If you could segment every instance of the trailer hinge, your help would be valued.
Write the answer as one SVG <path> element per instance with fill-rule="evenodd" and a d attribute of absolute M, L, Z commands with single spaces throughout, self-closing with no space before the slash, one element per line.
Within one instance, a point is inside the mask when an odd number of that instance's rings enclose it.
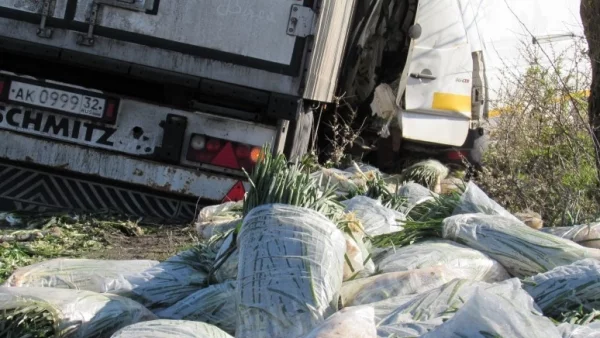
<path fill-rule="evenodd" d="M 89 26 L 86 34 L 79 33 L 77 37 L 77 44 L 85 46 L 93 46 L 95 41 L 94 40 L 94 27 L 96 24 L 99 8 L 99 4 L 97 1 L 93 1 L 91 10 L 89 16 L 88 20 Z"/>
<path fill-rule="evenodd" d="M 50 39 L 52 36 L 53 30 L 50 28 L 46 26 L 47 22 L 47 19 L 50 14 L 50 9 L 52 0 L 43 0 L 42 6 L 41 19 L 39 28 L 37 30 L 37 36 L 42 38 L 46 38 Z"/>
<path fill-rule="evenodd" d="M 94 27 L 97 23 L 100 5 L 110 6 L 140 12 L 145 12 L 148 14 L 156 14 L 152 11 L 158 9 L 154 7 L 158 4 L 157 0 L 141 0 L 143 1 L 135 0 L 93 0 L 92 6 L 88 20 L 89 25 L 87 33 L 78 35 L 77 40 L 77 44 L 85 46 L 94 46 Z"/>
<path fill-rule="evenodd" d="M 287 31 L 288 35 L 299 37 L 306 37 L 314 34 L 315 12 L 309 7 L 298 5 L 292 5 Z"/>

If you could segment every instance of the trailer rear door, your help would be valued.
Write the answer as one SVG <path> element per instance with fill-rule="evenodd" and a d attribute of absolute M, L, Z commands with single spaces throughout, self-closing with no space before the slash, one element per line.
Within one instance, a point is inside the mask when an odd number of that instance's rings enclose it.
<path fill-rule="evenodd" d="M 49 20 L 48 26 L 63 27 L 82 32 L 77 44 L 95 48 L 110 47 L 91 37 L 104 37 L 201 57 L 288 75 L 295 75 L 299 73 L 306 36 L 311 34 L 314 12 L 306 6 L 310 1 L 300 0 L 284 0 L 280 1 L 266 0 L 178 0 L 174 1 L 142 0 L 0 0 L 0 16 L 32 22 L 40 22 L 45 14 Z"/>
<path fill-rule="evenodd" d="M 80 29 L 85 29 L 94 8 L 98 8 L 96 34 L 121 40 L 181 51 L 190 54 L 204 55 L 210 58 L 289 74 L 298 71 L 302 50 L 302 45 L 296 36 L 287 32 L 291 14 L 303 11 L 303 1 L 293 0 L 276 1 L 268 0 L 184 0 L 170 1 L 148 0 L 126 0 L 112 1 L 78 0 L 74 20 Z"/>

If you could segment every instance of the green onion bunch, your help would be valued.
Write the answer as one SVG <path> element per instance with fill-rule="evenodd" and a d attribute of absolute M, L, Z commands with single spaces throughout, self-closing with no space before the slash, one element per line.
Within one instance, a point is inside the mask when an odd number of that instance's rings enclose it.
<path fill-rule="evenodd" d="M 422 221 L 434 219 L 437 220 L 442 220 L 452 215 L 456 207 L 460 204 L 460 200 L 462 193 L 457 192 L 453 192 L 446 195 L 432 195 L 432 199 L 417 205 L 411 209 L 407 216 L 410 219 L 414 221 Z"/>
<path fill-rule="evenodd" d="M 257 164 L 251 174 L 246 173 L 251 186 L 243 204 L 243 213 L 245 217 L 255 207 L 268 204 L 284 204 L 312 209 L 322 214 L 336 223 L 343 213 L 344 206 L 336 200 L 336 187 L 328 179 L 323 190 L 321 188 L 321 178 L 317 179 L 312 177 L 309 173 L 305 172 L 301 164 L 295 164 L 289 165 L 284 155 L 272 155 L 264 148 L 262 159 Z"/>
<path fill-rule="evenodd" d="M 460 203 L 461 193 L 457 192 L 446 195 L 433 196 L 433 199 L 422 203 L 412 208 L 407 216 L 407 220 L 403 224 L 403 230 L 398 232 L 376 236 L 372 240 L 372 244 L 377 247 L 400 247 L 409 245 L 432 238 L 442 238 L 443 220 L 452 215 L 455 209 Z"/>
<path fill-rule="evenodd" d="M 414 164 L 405 169 L 401 174 L 401 182 L 408 182 L 412 181 L 433 190 L 437 183 L 448 176 L 449 172 L 448 168 L 438 161 L 436 160 L 426 160 Z"/>
<path fill-rule="evenodd" d="M 0 337 L 13 338 L 20 338 L 24 337 L 39 338 L 53 337 L 57 336 L 59 329 L 57 324 L 58 320 L 58 312 L 46 303 L 47 302 L 31 300 L 20 302 L 11 305 L 23 305 L 21 306 L 14 306 L 13 308 L 0 310 Z"/>
<path fill-rule="evenodd" d="M 346 197 L 346 199 L 350 199 L 354 197 L 362 195 L 373 199 L 381 201 L 383 206 L 401 212 L 406 205 L 406 198 L 400 196 L 394 191 L 390 191 L 387 183 L 380 173 L 376 171 L 362 172 L 356 163 L 353 163 L 357 170 L 358 174 L 362 176 L 366 183 L 364 188 L 350 192 Z"/>
<path fill-rule="evenodd" d="M 595 321 L 600 320 L 600 311 L 598 310 L 586 311 L 582 305 L 578 309 L 567 312 L 562 315 L 559 321 L 560 322 L 579 325 L 586 325 L 590 324 Z"/>

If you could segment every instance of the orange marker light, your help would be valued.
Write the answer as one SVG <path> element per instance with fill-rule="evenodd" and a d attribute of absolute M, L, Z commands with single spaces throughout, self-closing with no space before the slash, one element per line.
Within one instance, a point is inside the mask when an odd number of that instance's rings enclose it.
<path fill-rule="evenodd" d="M 252 149 L 250 153 L 250 160 L 255 163 L 259 161 L 257 160 L 264 158 L 264 156 L 262 152 L 262 149 L 258 147 L 256 147 Z"/>

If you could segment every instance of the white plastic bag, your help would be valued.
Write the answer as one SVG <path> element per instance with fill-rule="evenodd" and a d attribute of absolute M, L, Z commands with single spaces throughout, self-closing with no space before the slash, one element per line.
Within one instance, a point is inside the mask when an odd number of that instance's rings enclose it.
<path fill-rule="evenodd" d="M 115 333 L 111 338 L 234 338 L 218 328 L 209 324 L 191 321 L 173 320 L 167 320 L 161 319 L 135 324 L 127 327 Z"/>
<path fill-rule="evenodd" d="M 455 278 L 461 278 L 492 282 L 506 280 L 510 277 L 502 265 L 482 252 L 478 251 L 448 240 L 433 240 L 400 248 L 385 255 L 376 261 L 379 271 L 384 273 L 393 272 L 407 271 L 435 266 L 443 266 L 454 271 Z"/>
<path fill-rule="evenodd" d="M 595 223 L 588 225 L 581 225 L 570 227 L 566 227 L 546 228 L 541 231 L 553 234 L 560 237 L 571 240 L 583 246 L 593 248 L 600 249 L 600 223 Z"/>
<path fill-rule="evenodd" d="M 215 272 L 215 277 L 218 282 L 221 283 L 232 280 L 235 280 L 237 277 L 239 258 L 239 251 L 236 247 L 229 255 L 230 250 L 235 243 L 233 243 L 234 239 L 234 235 L 233 232 L 226 237 L 217 253 L 215 261 L 215 267 L 217 268 Z"/>
<path fill-rule="evenodd" d="M 239 202 L 227 202 L 219 205 L 209 206 L 202 209 L 199 213 L 196 224 L 196 229 L 200 238 L 204 239 L 208 239 L 219 233 L 224 233 L 235 228 L 242 221 L 242 210 L 243 204 L 240 200 Z"/>
<path fill-rule="evenodd" d="M 237 240 L 240 256 L 236 293 L 238 312 L 238 319 L 236 337 L 301 337 L 323 322 L 325 318 L 336 311 L 338 302 L 338 293 L 342 283 L 345 248 L 345 240 L 341 231 L 325 217 L 310 209 L 278 204 L 256 207 L 246 216 Z"/>
<path fill-rule="evenodd" d="M 398 195 L 403 197 L 407 199 L 406 210 L 403 210 L 406 214 L 416 206 L 425 202 L 434 200 L 438 195 L 433 192 L 427 188 L 419 184 L 413 182 L 409 182 L 404 184 L 400 187 L 398 191 Z"/>
<path fill-rule="evenodd" d="M 350 281 L 343 284 L 341 294 L 344 306 L 355 306 L 377 302 L 394 297 L 419 294 L 441 286 L 457 278 L 469 278 L 464 271 L 441 265 L 443 266 L 434 266 L 407 271 L 386 273 L 370 277 Z"/>
<path fill-rule="evenodd" d="M 406 216 L 401 213 L 383 206 L 380 201 L 363 196 L 358 196 L 342 202 L 345 206 L 347 212 L 353 212 L 360 221 L 363 227 L 364 232 L 369 236 L 374 236 L 396 232 L 403 230 L 401 223 L 406 220 Z"/>
<path fill-rule="evenodd" d="M 580 325 L 565 323 L 561 324 L 557 327 L 563 338 L 600 338 L 600 322 L 595 322 L 585 325 Z"/>
<path fill-rule="evenodd" d="M 303 338 L 377 338 L 377 332 L 374 317 L 374 308 L 367 306 L 361 306 L 357 307 L 351 307 L 345 308 L 329 317 L 326 321 Z"/>
<path fill-rule="evenodd" d="M 557 267 L 548 272 L 528 278 L 524 281 L 524 288 L 533 298 L 547 316 L 559 316 L 564 313 L 578 309 L 581 305 L 584 310 L 590 311 L 596 309 L 600 309 L 600 261 L 593 259 L 585 259 L 569 265 Z"/>
<path fill-rule="evenodd" d="M 537 308 L 532 299 L 526 292 L 521 289 L 521 284 L 518 279 L 515 278 L 492 284 L 472 280 L 456 279 L 442 286 L 418 295 L 393 297 L 370 305 L 374 307 L 379 336 L 387 334 L 395 334 L 401 337 L 409 337 L 415 333 L 419 336 L 425 334 L 453 316 L 455 312 L 463 306 L 475 293 L 478 287 L 511 300 L 515 303 L 522 305 L 537 315 L 541 315 L 541 311 Z M 402 335 L 409 332 L 409 335 Z"/>
<path fill-rule="evenodd" d="M 199 252 L 195 249 L 191 249 L 180 253 L 157 265 L 144 271 L 139 277 L 135 276 L 129 279 L 133 287 L 129 297 L 141 303 L 149 309 L 155 312 L 169 307 L 177 302 L 202 288 L 207 277 L 207 273 L 199 257 Z"/>
<path fill-rule="evenodd" d="M 444 322 L 444 319 L 439 317 L 428 320 L 420 321 L 409 321 L 402 323 L 387 325 L 380 325 L 377 329 L 378 337 L 391 338 L 409 338 L 420 337 L 425 334 L 436 329 L 438 327 Z"/>
<path fill-rule="evenodd" d="M 379 169 L 373 166 L 362 163 L 356 163 L 356 165 L 353 165 L 349 167 L 344 170 L 345 171 L 352 174 L 364 174 L 369 172 L 373 172 L 383 176 L 386 174 L 381 173 Z"/>
<path fill-rule="evenodd" d="M 511 219 L 517 224 L 525 226 L 525 224 L 489 197 L 474 183 L 471 181 L 467 184 L 466 189 L 460 199 L 459 204 L 453 211 L 453 215 L 466 214 L 474 214 L 478 213 L 490 215 L 499 215 Z"/>
<path fill-rule="evenodd" d="M 174 305 L 164 310 L 156 313 L 160 318 L 197 321 L 214 325 L 231 334 L 235 333 L 236 320 L 235 291 L 236 281 L 232 281 L 224 283 L 210 286 L 195 293 L 178 302 Z"/>
<path fill-rule="evenodd" d="M 497 215 L 470 214 L 447 217 L 443 222 L 443 237 L 460 243 L 486 254 L 501 263 L 512 276 L 521 278 L 532 276 L 536 274 L 546 272 L 558 266 L 570 264 L 585 258 L 591 258 L 600 259 L 600 250 L 583 247 L 571 241 L 527 227 L 517 220 Z"/>
<path fill-rule="evenodd" d="M 37 308 L 44 313 L 56 323 L 54 334 L 59 337 L 78 338 L 105 338 L 121 328 L 138 322 L 156 319 L 157 317 L 140 304 L 126 298 L 110 294 L 101 294 L 88 291 L 81 291 L 69 289 L 41 288 L 30 287 L 14 288 L 0 287 L 0 311 L 1 315 L 0 325 L 6 327 L 21 319 L 18 313 L 27 312 L 26 317 L 32 318 L 32 310 Z M 18 326 L 12 326 L 11 333 L 16 335 Z M 41 325 L 42 321 L 38 321 L 36 325 Z M 26 332 L 20 336 L 27 337 Z"/>
<path fill-rule="evenodd" d="M 363 254 L 358 244 L 352 237 L 350 234 L 344 233 L 344 237 L 346 242 L 346 250 L 344 266 L 343 275 L 343 281 L 356 277 L 365 269 L 363 262 L 364 262 Z"/>
<path fill-rule="evenodd" d="M 490 290 L 486 290 L 482 288 L 477 288 L 474 294 L 457 312 L 453 317 L 436 329 L 421 337 L 426 338 L 462 337 L 477 338 L 503 337 L 526 338 L 560 338 L 561 334 L 550 319 L 534 313 L 533 302 L 524 303 L 510 297 L 510 294 L 496 294 Z M 523 290 L 513 290 L 517 293 Z"/>
<path fill-rule="evenodd" d="M 439 287 L 417 295 L 409 295 L 392 297 L 382 301 L 369 304 L 375 308 L 375 316 L 379 326 L 395 325 L 433 320 L 440 317 L 446 319 L 451 317 L 453 313 L 448 310 L 460 308 L 464 304 L 465 300 L 471 297 L 474 291 L 477 286 L 489 286 L 492 284 L 470 280 L 456 279 Z"/>
<path fill-rule="evenodd" d="M 359 173 L 352 173 L 333 168 L 332 169 L 322 168 L 311 174 L 311 178 L 318 180 L 323 188 L 327 183 L 338 186 L 336 193 L 339 195 L 346 195 L 351 192 L 366 189 L 367 181 L 363 175 Z"/>
<path fill-rule="evenodd" d="M 3 285 L 9 287 L 45 287 L 84 290 L 101 293 L 109 292 L 117 294 L 131 291 L 133 287 L 129 278 L 140 277 L 145 270 L 157 265 L 159 261 L 141 260 L 124 261 L 116 260 L 105 260 L 71 259 L 60 258 L 46 261 L 17 269 Z"/>

